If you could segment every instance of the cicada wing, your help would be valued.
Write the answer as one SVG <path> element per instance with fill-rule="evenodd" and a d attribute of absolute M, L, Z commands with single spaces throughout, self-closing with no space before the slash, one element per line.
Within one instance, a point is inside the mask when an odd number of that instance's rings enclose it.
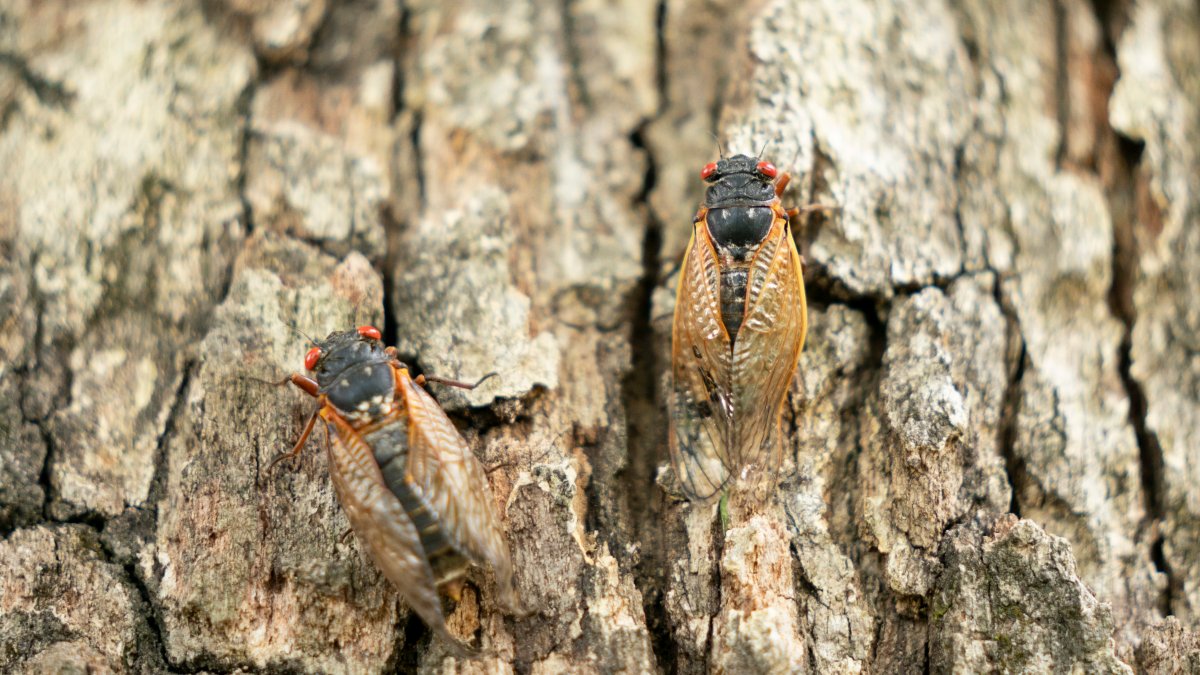
<path fill-rule="evenodd" d="M 439 516 L 439 524 L 465 555 L 477 564 L 490 564 L 494 570 L 502 602 L 512 611 L 520 608 L 513 582 L 513 566 L 484 469 L 438 403 L 409 377 L 405 376 L 399 379 L 409 417 L 409 448 L 408 469 L 423 498 Z"/>
<path fill-rule="evenodd" d="M 330 473 L 340 502 L 358 538 L 378 567 L 428 626 L 460 650 L 472 651 L 455 637 L 447 630 L 434 574 L 425 556 L 418 533 L 402 504 L 385 483 L 371 448 L 346 421 L 334 412 L 326 411 L 322 415 L 334 429 L 333 440 L 329 450 Z"/>
<path fill-rule="evenodd" d="M 720 493 L 730 478 L 728 444 L 734 420 L 734 404 L 731 386 L 732 358 L 729 337 L 720 315 L 719 295 L 720 273 L 716 253 L 702 218 L 695 226 L 683 263 L 678 287 L 673 325 L 671 383 L 668 402 L 670 421 L 669 445 L 673 464 L 680 483 L 689 498 L 704 501 Z"/>
<path fill-rule="evenodd" d="M 781 442 L 778 431 L 782 405 L 794 374 L 807 329 L 806 305 L 801 263 L 785 219 L 778 218 L 753 259 L 747 286 L 746 314 L 733 349 L 732 380 L 734 416 L 737 421 L 735 439 L 731 444 L 737 467 L 755 465 L 771 474 L 777 470 L 781 459 Z"/>

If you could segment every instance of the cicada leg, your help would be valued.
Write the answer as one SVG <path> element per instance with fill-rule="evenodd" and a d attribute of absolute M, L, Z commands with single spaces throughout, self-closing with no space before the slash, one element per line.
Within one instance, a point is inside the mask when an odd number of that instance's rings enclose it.
<path fill-rule="evenodd" d="M 423 387 L 427 383 L 434 383 L 469 390 L 476 388 L 489 378 L 498 376 L 498 372 L 492 372 L 485 375 L 475 382 L 470 383 L 433 376 L 419 375 L 413 379 L 416 384 Z M 390 346 L 385 349 L 385 353 L 392 359 L 391 363 L 394 368 L 401 369 L 406 369 L 409 367 L 401 361 L 394 346 Z"/>
<path fill-rule="evenodd" d="M 419 386 L 424 386 L 426 382 L 433 383 L 469 390 L 474 389 L 490 378 L 498 376 L 498 372 L 492 372 L 485 375 L 473 383 L 469 383 L 432 376 L 419 375 L 414 380 Z"/>
<path fill-rule="evenodd" d="M 312 432 L 324 406 L 324 402 L 319 392 L 319 385 L 315 380 L 299 374 L 294 374 L 279 384 L 290 382 L 311 396 L 318 398 L 321 404 L 310 416 L 299 439 L 291 451 L 282 454 L 274 459 L 268 467 L 268 472 L 272 471 L 276 465 L 282 461 L 298 456 L 306 444 Z M 328 426 L 325 427 L 327 450 L 330 443 Z"/>
<path fill-rule="evenodd" d="M 251 376 L 244 376 L 243 379 L 274 387 L 281 387 L 289 384 L 292 380 L 292 376 L 289 376 L 279 381 L 273 381 Z"/>
<path fill-rule="evenodd" d="M 835 205 L 821 204 L 812 204 L 802 207 L 794 207 L 786 211 L 790 219 L 794 219 L 799 216 L 821 211 L 828 212 L 837 210 L 841 208 Z"/>
<path fill-rule="evenodd" d="M 791 175 L 785 172 L 781 174 L 775 184 L 775 191 L 776 197 L 781 196 L 786 189 L 791 179 Z"/>
<path fill-rule="evenodd" d="M 272 461 L 268 468 L 268 472 L 272 471 L 276 465 L 282 461 L 298 456 L 306 444 L 309 437 L 313 430 L 316 423 L 320 416 L 321 409 L 319 406 L 309 418 L 301 435 L 297 442 L 291 451 L 281 454 Z M 328 429 L 326 426 L 326 433 L 328 436 Z"/>
<path fill-rule="evenodd" d="M 319 385 L 314 379 L 295 373 L 279 384 L 290 382 L 306 393 L 315 398 L 319 398 Z"/>
<path fill-rule="evenodd" d="M 315 398 L 319 396 L 319 386 L 317 382 L 311 378 L 295 373 L 279 381 L 272 381 L 246 375 L 244 379 L 275 387 L 280 387 L 285 386 L 290 383 L 296 386 L 311 396 Z"/>

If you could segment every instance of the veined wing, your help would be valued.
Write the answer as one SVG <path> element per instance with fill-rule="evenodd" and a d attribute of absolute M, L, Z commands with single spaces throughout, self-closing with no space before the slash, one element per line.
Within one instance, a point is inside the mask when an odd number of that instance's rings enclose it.
<path fill-rule="evenodd" d="M 732 384 L 732 359 L 729 336 L 721 319 L 719 300 L 720 276 L 717 255 L 702 218 L 694 226 L 693 236 L 686 252 L 678 286 L 673 326 L 671 387 L 668 403 L 671 429 L 669 439 L 672 461 L 681 484 L 690 499 L 706 500 L 718 494 L 730 478 L 728 449 L 735 418 Z"/>
<path fill-rule="evenodd" d="M 376 564 L 402 595 L 408 604 L 430 627 L 460 649 L 471 650 L 447 630 L 433 572 L 425 556 L 418 533 L 402 504 L 385 483 L 371 448 L 351 426 L 337 413 L 328 409 L 321 413 L 327 423 L 334 427 L 333 441 L 329 450 L 330 473 L 341 504 L 354 530 Z"/>
<path fill-rule="evenodd" d="M 402 393 L 407 408 L 409 421 L 409 448 L 408 469 L 422 496 L 438 515 L 440 525 L 449 536 L 473 562 L 490 564 L 494 569 L 502 600 L 511 609 L 516 609 L 518 604 L 513 586 L 513 570 L 508 546 L 504 539 L 484 469 L 438 403 L 402 371 L 398 383 L 398 393 Z"/>
<path fill-rule="evenodd" d="M 736 466 L 745 467 L 752 464 L 774 472 L 781 459 L 778 431 L 781 407 L 792 379 L 805 337 L 807 325 L 806 305 L 801 264 L 786 220 L 778 216 L 752 261 L 747 287 L 746 315 L 733 350 L 732 385 L 736 430 L 730 446 Z"/>

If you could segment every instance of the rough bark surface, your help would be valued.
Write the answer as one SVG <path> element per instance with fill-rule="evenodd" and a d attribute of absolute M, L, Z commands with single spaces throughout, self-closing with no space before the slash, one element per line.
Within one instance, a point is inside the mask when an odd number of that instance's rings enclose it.
<path fill-rule="evenodd" d="M 1200 6 L 1189 0 L 1019 2 L 872 0 L 367 1 L 14 0 L 0 5 L 0 540 L 0 670 L 19 672 L 1127 672 L 1200 673 L 1200 153 Z M 702 188 L 696 171 L 716 154 L 714 133 L 731 152 L 760 152 L 796 178 L 785 201 L 837 205 L 796 228 L 808 265 L 811 329 L 784 415 L 786 458 L 778 495 L 764 503 L 735 488 L 724 511 L 680 502 L 666 463 L 665 387 L 677 267 Z M 497 373 L 473 392 L 432 388 L 487 468 L 529 616 L 505 615 L 489 572 L 476 569 L 448 621 L 452 631 L 484 646 L 477 659 L 456 658 L 403 604 L 346 531 L 317 439 L 298 460 L 267 469 L 299 434 L 312 400 L 269 383 L 301 367 L 305 337 L 374 322 L 418 370 L 461 380 Z"/>

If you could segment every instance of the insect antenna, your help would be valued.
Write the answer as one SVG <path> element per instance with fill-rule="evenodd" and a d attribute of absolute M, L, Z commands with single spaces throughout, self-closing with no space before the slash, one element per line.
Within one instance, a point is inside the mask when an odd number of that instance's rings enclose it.
<path fill-rule="evenodd" d="M 725 159 L 725 155 L 723 147 L 719 138 L 716 133 L 710 131 L 710 134 L 714 139 L 717 145 L 719 153 L 719 159 Z"/>
<path fill-rule="evenodd" d="M 276 387 L 281 387 L 291 383 L 292 380 L 290 376 L 279 381 L 274 381 L 248 375 L 244 375 L 239 378 L 238 379 Z"/>
<path fill-rule="evenodd" d="M 764 142 L 764 143 L 757 156 L 756 155 L 756 159 L 761 160 L 763 154 L 770 143 L 770 138 Z"/>
<path fill-rule="evenodd" d="M 303 337 L 313 346 L 320 346 L 318 342 L 313 338 L 306 333 L 299 329 L 297 325 L 293 322 L 289 322 L 285 324 L 292 330 L 298 334 Z"/>

